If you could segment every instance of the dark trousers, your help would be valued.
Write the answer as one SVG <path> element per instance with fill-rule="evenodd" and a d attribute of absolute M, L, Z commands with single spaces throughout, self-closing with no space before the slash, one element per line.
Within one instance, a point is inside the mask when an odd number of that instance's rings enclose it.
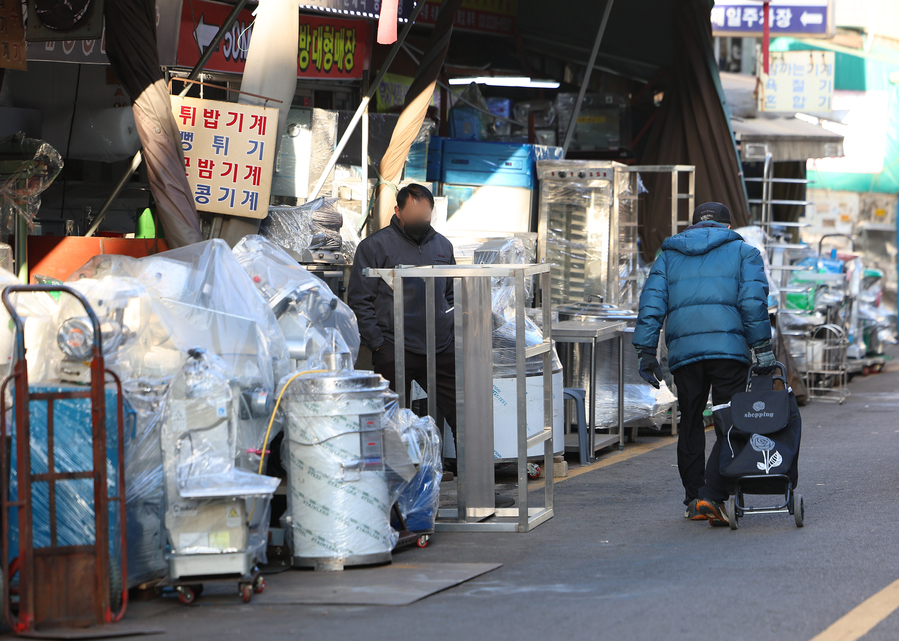
<path fill-rule="evenodd" d="M 436 400 L 437 408 L 449 425 L 455 439 L 456 429 L 456 390 L 455 367 L 455 348 L 453 343 L 447 349 L 436 354 L 436 391 L 433 395 L 427 388 L 427 356 L 405 351 L 405 391 L 407 403 L 410 397 L 412 380 L 416 381 L 428 394 L 428 403 Z M 389 381 L 391 390 L 396 391 L 395 370 L 395 352 L 394 345 L 388 342 L 372 354 L 372 363 L 374 371 Z"/>
<path fill-rule="evenodd" d="M 734 394 L 745 390 L 749 366 L 740 361 L 729 359 L 709 359 L 688 364 L 675 370 L 673 376 L 677 388 L 678 406 L 680 414 L 677 455 L 678 467 L 686 495 L 685 504 L 696 498 L 718 501 L 728 498 L 724 480 L 720 473 L 719 462 L 721 447 L 726 437 L 723 427 L 715 421 L 716 441 L 712 448 L 707 465 L 705 458 L 705 438 L 703 415 L 711 388 L 713 406 L 728 403 Z"/>

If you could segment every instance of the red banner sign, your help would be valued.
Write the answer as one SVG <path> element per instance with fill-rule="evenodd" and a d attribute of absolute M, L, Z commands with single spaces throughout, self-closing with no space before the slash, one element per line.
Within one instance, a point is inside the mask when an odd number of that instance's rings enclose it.
<path fill-rule="evenodd" d="M 517 0 L 464 0 L 456 15 L 455 28 L 501 35 L 513 35 L 517 13 Z M 442 0 L 428 0 L 416 20 L 416 24 L 435 24 Z"/>
<path fill-rule="evenodd" d="M 361 78 L 366 57 L 366 45 L 368 41 L 368 24 L 363 21 L 311 16 L 300 14 L 299 43 L 297 58 L 297 76 L 305 78 L 352 79 Z M 230 12 L 231 6 L 203 0 L 184 0 L 183 5 L 177 57 L 177 65 L 187 67 L 194 66 L 221 26 Z M 252 33 L 253 18 L 250 11 L 243 10 L 205 67 L 209 70 L 236 73 L 243 73 Z"/>

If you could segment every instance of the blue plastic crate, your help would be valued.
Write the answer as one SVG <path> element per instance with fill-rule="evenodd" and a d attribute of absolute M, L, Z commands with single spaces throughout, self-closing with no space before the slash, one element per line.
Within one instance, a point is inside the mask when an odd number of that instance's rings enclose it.
<path fill-rule="evenodd" d="M 436 136 L 431 136 L 428 147 L 427 166 L 427 181 L 432 182 L 439 182 L 441 179 L 441 173 L 443 149 L 444 138 Z"/>
<path fill-rule="evenodd" d="M 450 184 L 467 185 L 485 185 L 534 188 L 535 182 L 535 157 L 533 145 L 490 142 L 447 140 L 443 142 L 442 182 Z"/>

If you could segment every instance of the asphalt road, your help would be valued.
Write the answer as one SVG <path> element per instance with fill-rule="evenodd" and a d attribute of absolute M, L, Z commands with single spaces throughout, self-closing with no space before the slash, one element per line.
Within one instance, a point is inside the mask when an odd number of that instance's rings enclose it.
<path fill-rule="evenodd" d="M 899 443 L 899 363 L 878 375 L 853 380 L 852 395 L 842 406 L 815 401 L 803 409 L 803 436 L 799 486 L 806 503 L 806 527 L 798 529 L 789 515 L 746 516 L 737 532 L 685 520 L 671 436 L 643 436 L 623 454 L 606 453 L 597 467 L 556 484 L 556 517 L 528 534 L 436 534 L 429 548 L 400 551 L 394 560 L 408 562 L 499 562 L 500 569 L 405 607 L 323 607 L 266 605 L 263 593 L 249 605 L 199 605 L 188 608 L 170 599 L 131 604 L 128 620 L 166 629 L 166 639 L 416 639 L 610 639 L 679 641 L 701 639 L 810 641 L 839 620 L 838 625 L 815 640 L 895 641 L 899 636 L 899 588 L 869 599 L 899 578 L 896 537 Z M 299 581 L 304 574 L 292 571 L 276 580 Z M 863 609 L 844 617 L 863 602 Z"/>

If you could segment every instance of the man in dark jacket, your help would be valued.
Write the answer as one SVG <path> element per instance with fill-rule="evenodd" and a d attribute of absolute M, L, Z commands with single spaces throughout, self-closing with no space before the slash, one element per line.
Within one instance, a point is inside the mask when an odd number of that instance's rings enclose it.
<path fill-rule="evenodd" d="M 395 390 L 395 357 L 393 305 L 393 291 L 383 279 L 363 276 L 363 268 L 391 268 L 401 265 L 455 265 L 453 245 L 429 225 L 435 201 L 431 192 L 421 185 L 411 184 L 399 190 L 396 197 L 397 205 L 390 225 L 361 241 L 356 250 L 352 274 L 348 289 L 348 303 L 356 315 L 362 341 L 371 351 L 374 370 L 390 382 L 391 388 Z M 425 309 L 425 285 L 423 279 L 404 279 L 405 343 L 405 375 L 407 400 L 412 380 L 417 381 L 436 400 L 437 406 L 455 434 L 456 416 L 453 288 L 452 279 L 435 278 L 435 309 Z M 434 395 L 427 388 L 426 357 L 426 318 L 429 313 L 434 315 L 436 334 L 436 352 L 437 389 Z"/>
<path fill-rule="evenodd" d="M 774 364 L 768 308 L 768 286 L 761 254 L 730 228 L 730 211 L 721 203 L 705 203 L 695 210 L 691 228 L 665 240 L 641 294 L 639 316 L 633 342 L 638 352 L 641 376 L 657 388 L 661 373 L 656 353 L 661 328 L 664 322 L 669 365 L 676 385 L 680 414 L 678 448 L 678 466 L 685 492 L 686 518 L 707 521 L 716 526 L 727 524 L 723 503 L 727 497 L 724 480 L 719 471 L 720 450 L 725 436 L 721 426 L 715 425 L 717 439 L 706 465 L 703 415 L 711 388 L 713 405 L 727 404 L 735 393 L 744 390 L 752 360 L 750 348 L 755 351 L 759 373 L 771 374 Z"/>

